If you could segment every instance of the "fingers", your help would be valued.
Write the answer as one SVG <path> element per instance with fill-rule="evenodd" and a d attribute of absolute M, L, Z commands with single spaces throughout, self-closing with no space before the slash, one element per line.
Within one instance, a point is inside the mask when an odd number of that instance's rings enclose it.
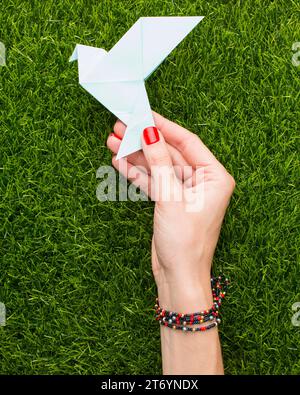
<path fill-rule="evenodd" d="M 167 167 L 172 168 L 172 162 L 167 146 L 163 137 L 156 127 L 148 127 L 143 131 L 142 146 L 143 151 L 147 162 L 150 168 L 156 166 L 163 166 Z"/>
<path fill-rule="evenodd" d="M 149 171 L 148 165 L 145 159 L 144 155 L 142 151 L 138 151 L 126 157 L 126 158 L 128 162 L 135 166 L 141 166 L 148 170 Z M 110 150 L 116 155 L 118 151 L 121 144 L 121 140 L 116 133 L 111 133 L 108 138 L 107 141 L 107 145 Z"/>
<path fill-rule="evenodd" d="M 122 122 L 123 121 L 117 120 L 115 124 L 113 130 L 114 128 L 114 133 L 121 138 L 123 138 L 126 128 L 126 125 Z"/>
<path fill-rule="evenodd" d="M 174 165 L 183 166 L 188 166 L 188 162 L 186 160 L 178 150 L 176 147 L 169 144 L 167 144 L 172 160 L 172 161 Z M 126 125 L 121 121 L 119 120 L 118 119 L 114 126 L 114 133 L 116 137 L 123 138 L 126 129 Z M 136 157 L 130 157 L 135 159 L 134 160 L 135 162 Z M 131 159 L 130 162 L 135 164 Z M 155 114 L 154 111 L 153 114 Z"/>
<path fill-rule="evenodd" d="M 182 170 L 189 165 L 177 149 L 169 145 L 167 145 L 172 161 L 172 162 L 175 167 L 175 171 L 177 176 L 182 181 L 185 177 L 187 173 Z M 107 140 L 107 145 L 110 150 L 116 155 L 118 151 L 121 143 L 120 135 L 123 137 L 126 126 L 120 121 L 117 121 L 114 127 L 114 133 L 110 134 Z M 142 166 L 146 168 L 150 172 L 147 162 L 144 155 L 143 151 L 139 151 L 130 155 L 126 158 L 129 162 L 135 166 Z"/>
<path fill-rule="evenodd" d="M 168 198 L 172 199 L 175 195 L 178 190 L 179 192 L 180 185 L 175 173 L 171 157 L 166 143 L 163 136 L 156 127 L 148 127 L 143 131 L 142 140 L 142 148 L 151 173 L 153 186 L 152 191 L 155 191 L 155 200 L 162 201 Z"/>
<path fill-rule="evenodd" d="M 169 120 L 154 111 L 153 113 L 154 120 L 157 127 L 161 132 L 167 142 L 178 149 L 189 164 L 193 166 L 204 166 L 213 163 L 219 163 L 215 157 L 211 152 L 200 139 L 198 136 L 184 128 Z"/>
<path fill-rule="evenodd" d="M 212 153 L 205 145 L 198 136 L 184 128 L 169 120 L 157 113 L 153 111 L 153 115 L 156 126 L 164 137 L 165 141 L 170 145 L 175 148 L 182 154 L 182 160 L 184 160 L 193 166 L 204 166 L 210 164 L 220 164 Z M 123 137 L 126 127 L 119 119 L 114 126 L 114 131 L 118 136 Z"/>

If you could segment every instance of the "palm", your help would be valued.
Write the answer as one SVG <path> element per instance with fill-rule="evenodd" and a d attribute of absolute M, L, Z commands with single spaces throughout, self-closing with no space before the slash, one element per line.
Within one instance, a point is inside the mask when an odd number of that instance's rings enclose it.
<path fill-rule="evenodd" d="M 155 206 L 154 217 L 154 228 L 152 242 L 152 269 L 155 277 L 158 277 L 162 265 L 169 267 L 182 255 L 183 247 L 185 256 L 188 249 L 193 249 L 193 255 L 202 253 L 195 251 L 195 245 L 202 245 L 201 239 L 205 237 L 209 231 L 215 246 L 217 242 L 221 225 L 232 191 L 232 187 L 229 182 L 224 182 L 219 166 L 209 165 L 204 168 L 203 201 L 203 207 L 201 212 L 186 213 L 183 202 L 157 202 Z"/>

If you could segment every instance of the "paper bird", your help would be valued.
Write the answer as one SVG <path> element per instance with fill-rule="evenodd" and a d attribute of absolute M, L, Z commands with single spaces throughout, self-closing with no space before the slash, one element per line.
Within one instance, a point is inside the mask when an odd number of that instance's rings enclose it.
<path fill-rule="evenodd" d="M 144 82 L 170 53 L 203 18 L 201 15 L 194 17 L 141 17 L 113 47 L 109 52 L 99 48 L 82 45 L 77 45 L 69 61 L 78 60 L 79 84 L 114 114 L 127 126 L 117 156 L 117 160 L 141 149 L 141 134 L 146 127 L 155 126 Z"/>

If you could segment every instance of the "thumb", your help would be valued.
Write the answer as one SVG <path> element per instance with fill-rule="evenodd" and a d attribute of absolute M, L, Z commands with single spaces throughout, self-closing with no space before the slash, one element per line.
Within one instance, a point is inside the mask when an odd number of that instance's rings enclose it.
<path fill-rule="evenodd" d="M 174 193 L 179 192 L 179 182 L 176 176 L 171 157 L 163 136 L 156 127 L 148 127 L 143 131 L 142 140 L 142 148 L 153 179 L 154 192 L 155 200 L 174 199 Z"/>

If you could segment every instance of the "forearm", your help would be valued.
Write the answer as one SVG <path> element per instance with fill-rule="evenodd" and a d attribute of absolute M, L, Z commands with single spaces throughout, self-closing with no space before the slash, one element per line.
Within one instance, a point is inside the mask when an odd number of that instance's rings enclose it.
<path fill-rule="evenodd" d="M 161 326 L 161 341 L 163 370 L 163 374 L 223 374 L 223 366 L 221 350 L 217 327 L 203 332 L 186 332 L 179 330 L 174 330 L 167 327 Z M 206 278 L 202 278 L 200 281 L 196 279 L 191 282 L 182 281 L 181 283 L 165 284 L 161 285 L 158 290 L 158 294 L 161 307 L 167 310 L 176 312 L 191 313 L 210 308 L 213 304 L 209 273 Z"/>

